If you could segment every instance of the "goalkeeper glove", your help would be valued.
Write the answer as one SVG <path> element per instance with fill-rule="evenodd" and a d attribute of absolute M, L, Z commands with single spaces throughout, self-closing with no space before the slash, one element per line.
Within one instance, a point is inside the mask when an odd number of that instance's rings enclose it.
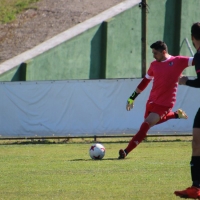
<path fill-rule="evenodd" d="M 130 97 L 127 101 L 126 108 L 127 111 L 130 111 L 133 107 L 134 99 L 133 101 Z"/>
<path fill-rule="evenodd" d="M 133 106 L 135 98 L 140 94 L 134 91 L 132 95 L 131 95 L 127 101 L 127 103 L 126 107 L 127 111 L 129 111 L 133 108 L 134 104 Z"/>

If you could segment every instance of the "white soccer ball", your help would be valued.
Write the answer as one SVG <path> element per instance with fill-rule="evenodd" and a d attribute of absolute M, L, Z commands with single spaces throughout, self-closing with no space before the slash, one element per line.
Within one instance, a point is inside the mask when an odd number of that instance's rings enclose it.
<path fill-rule="evenodd" d="M 105 147 L 101 144 L 97 143 L 95 144 L 94 144 L 90 147 L 89 152 L 90 157 L 95 160 L 99 160 L 103 158 L 105 154 Z"/>

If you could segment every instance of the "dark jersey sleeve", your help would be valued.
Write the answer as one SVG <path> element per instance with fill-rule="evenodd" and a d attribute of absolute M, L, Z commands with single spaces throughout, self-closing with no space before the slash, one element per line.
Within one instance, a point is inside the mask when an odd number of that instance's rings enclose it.
<path fill-rule="evenodd" d="M 197 74 L 197 78 L 193 80 L 188 80 L 186 81 L 186 85 L 193 87 L 200 88 L 200 51 L 199 51 L 195 54 L 194 58 L 195 68 Z"/>

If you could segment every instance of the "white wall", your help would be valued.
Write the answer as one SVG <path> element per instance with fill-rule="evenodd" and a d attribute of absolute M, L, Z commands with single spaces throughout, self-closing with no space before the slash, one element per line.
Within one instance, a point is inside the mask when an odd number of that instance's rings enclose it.
<path fill-rule="evenodd" d="M 151 88 L 151 83 L 137 98 L 135 102 L 135 106 L 133 110 L 128 113 L 125 108 L 127 99 L 132 93 L 141 79 L 116 79 L 114 80 L 82 80 L 60 81 L 21 82 L 0 82 L 0 134 L 2 137 L 35 136 L 75 136 L 120 134 L 127 133 L 127 134 L 136 133 L 143 120 L 145 105 L 147 99 Z M 198 89 L 192 88 L 185 86 L 179 86 L 177 102 L 173 110 L 180 108 L 186 111 L 189 117 L 187 120 L 174 119 L 153 127 L 148 133 L 181 133 L 191 133 L 194 116 L 199 106 L 200 93 Z"/>

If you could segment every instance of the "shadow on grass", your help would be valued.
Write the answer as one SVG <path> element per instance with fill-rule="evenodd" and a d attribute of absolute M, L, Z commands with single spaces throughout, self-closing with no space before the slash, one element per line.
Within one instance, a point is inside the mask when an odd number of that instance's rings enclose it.
<path fill-rule="evenodd" d="M 44 144 L 90 144 L 99 143 L 104 144 L 104 143 L 108 144 L 117 143 L 123 143 L 127 144 L 130 140 L 131 138 L 127 139 L 123 138 L 113 139 L 106 138 L 108 139 L 100 139 L 95 141 L 81 138 L 77 139 L 44 139 L 20 140 L 0 140 L 0 145 L 25 145 Z M 189 137 L 182 137 L 176 138 L 170 137 L 166 138 L 164 137 L 147 138 L 143 140 L 143 143 L 162 142 L 191 142 L 192 138 L 191 136 Z"/>
<path fill-rule="evenodd" d="M 1 141 L 0 140 L 0 145 L 20 145 L 37 144 L 87 144 L 102 143 L 102 144 L 105 143 L 126 143 L 129 141 L 75 141 L 71 140 L 65 141 L 57 141 L 41 140 L 35 140 L 33 141 L 3 141 L 5 142 Z"/>
<path fill-rule="evenodd" d="M 101 162 L 108 160 L 116 160 L 114 161 L 119 160 L 120 161 L 123 159 L 113 158 L 102 158 L 104 159 L 99 160 L 101 159 L 92 160 L 94 159 L 78 159 L 68 160 L 73 162 L 76 161 L 90 161 L 94 162 L 99 161 L 103 161 Z"/>

